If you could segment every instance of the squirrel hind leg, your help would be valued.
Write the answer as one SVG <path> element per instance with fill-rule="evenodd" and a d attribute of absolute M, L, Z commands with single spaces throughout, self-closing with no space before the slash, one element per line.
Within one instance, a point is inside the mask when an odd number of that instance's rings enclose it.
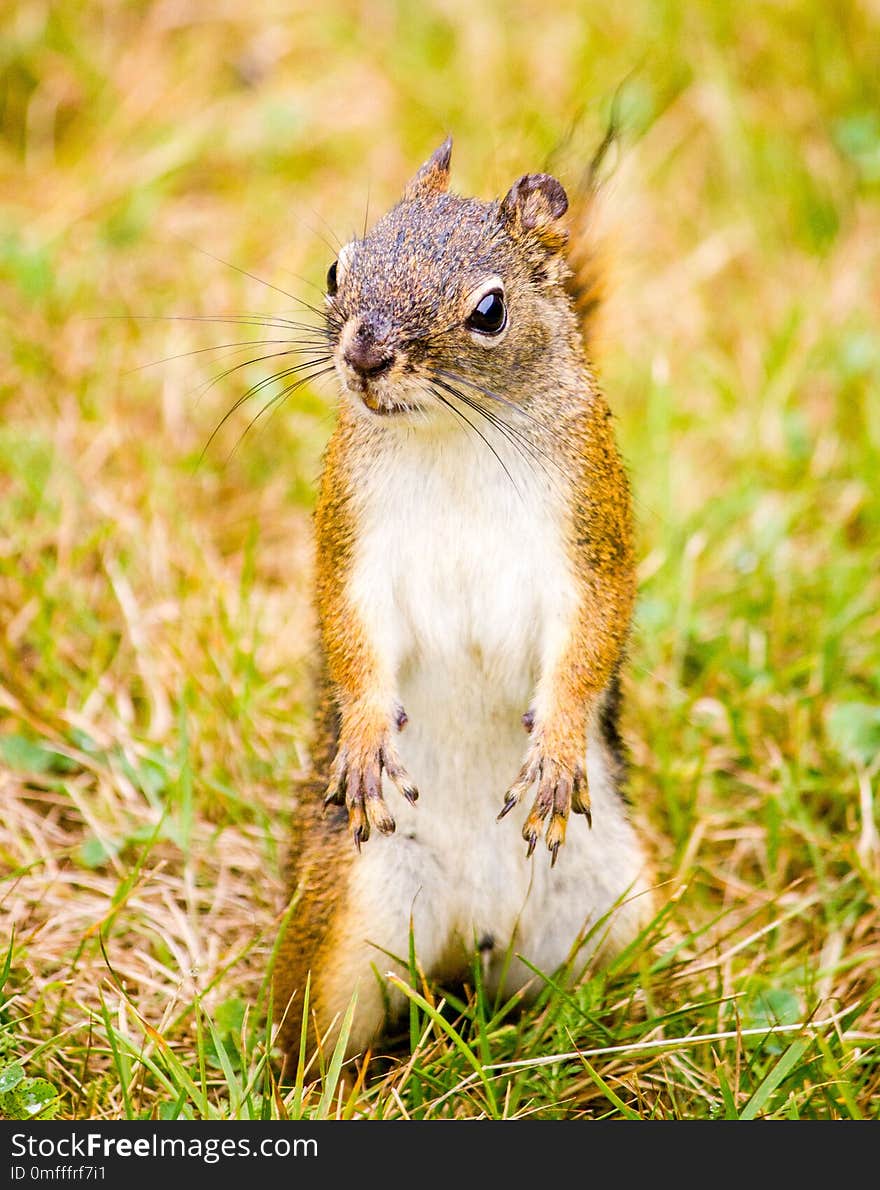
<path fill-rule="evenodd" d="M 278 1041 L 283 1057 L 281 1081 L 285 1083 L 294 1080 L 305 1031 L 305 1059 L 307 1064 L 317 1049 L 323 1050 L 325 1067 L 338 1043 L 348 1008 L 356 994 L 355 1011 L 345 1045 L 345 1058 L 361 1054 L 382 1035 L 386 1022 L 388 1006 L 380 979 L 373 968 L 365 966 L 352 980 L 348 971 L 338 969 L 338 965 L 326 961 L 326 956 L 317 955 L 314 967 L 307 969 L 310 990 L 308 1020 L 303 1019 L 305 981 L 293 987 L 288 980 L 276 981 L 276 1014 L 282 1021 Z M 317 1076 L 318 1065 L 312 1064 L 311 1075 Z"/>
<path fill-rule="evenodd" d="M 354 1010 L 345 1046 L 345 1057 L 352 1057 L 363 1052 L 381 1037 L 390 1021 L 399 1015 L 406 998 L 384 978 L 384 972 L 399 965 L 380 948 L 364 939 L 363 932 L 347 921 L 345 911 L 341 910 L 331 919 L 324 943 L 313 948 L 304 945 L 295 919 L 291 920 L 287 935 L 278 954 L 283 963 L 274 980 L 275 1017 L 281 1021 L 278 1041 L 284 1056 L 282 1081 L 293 1079 L 301 1048 L 304 1028 L 306 1036 L 306 1061 L 320 1046 L 327 1062 L 338 1043 L 347 1012 L 354 1001 Z M 308 1021 L 303 1020 L 304 995 L 307 983 L 309 988 Z M 406 970 L 400 965 L 399 974 L 404 978 Z M 399 942 L 394 953 L 402 953 Z"/>
<path fill-rule="evenodd" d="M 391 972 L 406 980 L 412 916 L 417 939 L 422 945 L 418 956 L 428 970 L 445 942 L 444 925 L 430 894 L 437 886 L 430 858 L 410 839 L 397 835 L 380 838 L 358 855 L 346 828 L 344 809 L 333 809 L 321 818 L 320 793 L 316 788 L 308 804 L 315 808 L 292 850 L 289 888 L 296 901 L 279 944 L 273 982 L 274 1012 L 281 1025 L 277 1042 L 286 1056 L 283 1078 L 291 1078 L 300 1054 L 303 1027 L 307 1032 L 307 1056 L 320 1044 L 327 1056 L 333 1051 L 353 995 L 358 996 L 346 1047 L 347 1057 L 362 1052 L 380 1037 L 405 1006 L 405 994 L 384 977 Z M 303 1022 L 303 1000 L 307 981 L 309 988 L 308 1020 Z"/>

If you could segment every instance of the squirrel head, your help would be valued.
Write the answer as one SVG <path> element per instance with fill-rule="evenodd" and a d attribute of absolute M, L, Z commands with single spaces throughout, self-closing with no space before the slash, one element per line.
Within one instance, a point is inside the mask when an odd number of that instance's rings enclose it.
<path fill-rule="evenodd" d="M 368 417 L 396 417 L 417 414 L 419 423 L 442 409 L 475 402 L 483 406 L 495 392 L 506 400 L 525 400 L 559 361 L 559 352 L 579 340 L 570 298 L 565 291 L 567 235 L 560 221 L 569 206 L 563 186 L 547 173 L 527 174 L 517 180 L 503 199 L 486 203 L 448 193 L 451 139 L 447 139 L 408 181 L 400 201 L 363 237 L 346 244 L 327 274 L 327 324 L 337 373 L 354 406 Z"/>

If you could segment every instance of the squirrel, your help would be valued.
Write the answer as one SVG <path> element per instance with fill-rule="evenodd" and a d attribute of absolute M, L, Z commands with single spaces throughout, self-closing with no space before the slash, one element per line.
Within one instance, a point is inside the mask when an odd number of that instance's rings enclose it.
<path fill-rule="evenodd" d="M 405 979 L 411 936 L 422 971 L 437 980 L 467 978 L 478 955 L 488 990 L 533 994 L 534 968 L 552 974 L 582 948 L 601 959 L 619 953 L 647 923 L 650 901 L 644 850 L 632 825 L 624 792 L 625 756 L 619 729 L 620 675 L 636 593 L 631 498 L 607 406 L 587 359 L 598 289 L 594 249 L 565 219 L 569 201 L 561 182 L 546 173 L 524 174 L 499 202 L 460 197 L 448 191 L 452 138 L 446 139 L 406 185 L 402 198 L 369 232 L 345 245 L 326 275 L 326 334 L 341 392 L 337 421 L 325 451 L 315 511 L 317 617 L 320 643 L 311 768 L 297 786 L 289 853 L 291 914 L 277 948 L 273 980 L 280 1049 L 294 1062 L 304 1025 L 313 1043 L 334 1044 L 353 993 L 358 993 L 345 1052 L 360 1054 L 383 1036 L 406 999 L 381 976 L 390 969 Z M 511 819 L 523 834 L 525 855 L 510 839 Z M 308 1020 L 302 1021 L 308 977 Z"/>

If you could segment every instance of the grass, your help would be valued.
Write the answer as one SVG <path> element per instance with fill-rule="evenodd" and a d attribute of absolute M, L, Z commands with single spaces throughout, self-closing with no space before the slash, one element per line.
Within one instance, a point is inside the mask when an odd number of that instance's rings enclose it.
<path fill-rule="evenodd" d="M 11 10 L 0 50 L 0 1021 L 0 1114 L 15 1118 L 254 1117 L 876 1118 L 880 1076 L 877 780 L 880 769 L 880 326 L 880 86 L 876 14 L 860 3 L 735 6 L 638 0 L 614 12 L 577 4 L 293 4 L 278 11 L 231 3 L 207 20 L 197 6 L 24 3 Z M 635 488 L 640 540 L 640 601 L 626 685 L 634 812 L 658 873 L 660 914 L 646 937 L 608 971 L 589 971 L 574 992 L 536 974 L 543 993 L 534 1009 L 490 1002 L 478 978 L 457 992 L 413 978 L 405 1034 L 371 1063 L 369 1077 L 342 1077 L 338 1054 L 306 1055 L 292 1086 L 276 1086 L 266 976 L 284 903 L 280 873 L 293 775 L 306 764 L 311 499 L 335 399 L 331 388 L 305 389 L 245 432 L 271 387 L 214 429 L 242 392 L 270 374 L 265 363 L 213 378 L 251 356 L 216 345 L 258 339 L 259 329 L 199 320 L 252 312 L 287 315 L 293 295 L 313 301 L 336 241 L 393 201 L 407 175 L 452 130 L 456 187 L 488 198 L 546 161 L 575 125 L 572 154 L 589 149 L 621 81 L 628 144 L 606 195 L 613 275 L 598 358 Z"/>

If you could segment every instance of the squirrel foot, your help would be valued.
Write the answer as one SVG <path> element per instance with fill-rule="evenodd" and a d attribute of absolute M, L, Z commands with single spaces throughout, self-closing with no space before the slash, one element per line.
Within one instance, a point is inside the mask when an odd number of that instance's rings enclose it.
<path fill-rule="evenodd" d="M 348 808 L 349 830 L 358 851 L 374 829 L 383 834 L 392 834 L 397 827 L 382 794 L 382 776 L 383 770 L 410 804 L 414 804 L 418 798 L 418 791 L 400 760 L 387 732 L 376 743 L 362 745 L 342 741 L 331 770 L 331 776 L 323 802 L 325 810 L 331 804 L 344 805 Z"/>
<path fill-rule="evenodd" d="M 566 763 L 549 754 L 539 737 L 531 742 L 517 779 L 507 792 L 503 807 L 497 817 L 500 822 L 519 802 L 537 781 L 538 791 L 521 833 L 527 844 L 527 857 L 531 857 L 542 834 L 551 853 L 551 866 L 555 865 L 560 847 L 564 843 L 569 813 L 581 813 L 587 818 L 588 825 L 592 825 L 589 795 L 585 769 L 580 761 Z"/>

